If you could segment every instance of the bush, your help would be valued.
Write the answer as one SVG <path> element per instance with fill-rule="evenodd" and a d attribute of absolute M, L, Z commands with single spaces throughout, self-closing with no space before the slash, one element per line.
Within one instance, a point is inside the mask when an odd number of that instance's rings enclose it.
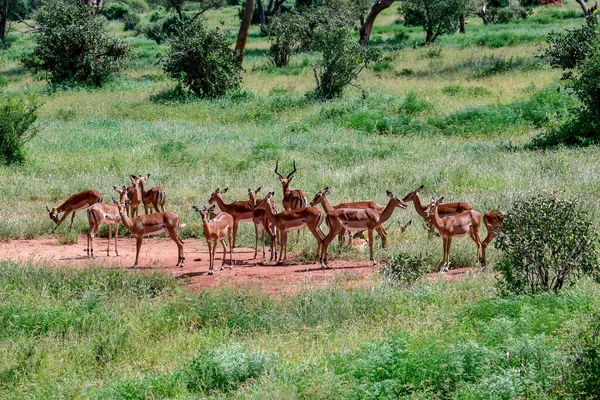
<path fill-rule="evenodd" d="M 142 29 L 143 33 L 150 39 L 155 40 L 156 44 L 160 44 L 172 36 L 176 34 L 181 23 L 178 16 L 175 14 L 171 14 L 163 19 L 163 15 L 155 11 L 155 12 L 151 14 L 150 19 L 151 23 L 146 26 Z M 187 14 L 183 14 L 183 20 L 186 24 L 191 22 L 191 17 Z"/>
<path fill-rule="evenodd" d="M 288 65 L 292 55 L 297 52 L 302 42 L 302 37 L 306 28 L 306 24 L 301 15 L 295 12 L 289 12 L 273 18 L 269 24 L 265 28 L 267 34 L 271 42 L 268 56 L 276 67 L 282 67 Z"/>
<path fill-rule="evenodd" d="M 0 161 L 7 165 L 23 162 L 25 157 L 24 148 L 24 144 L 35 137 L 39 130 L 34 125 L 37 119 L 37 110 L 40 105 L 36 100 L 20 97 L 4 96 L 0 98 Z"/>
<path fill-rule="evenodd" d="M 120 3 L 110 3 L 104 7 L 101 12 L 108 20 L 112 20 L 123 19 L 126 15 L 130 14 L 130 9 L 126 4 Z"/>
<path fill-rule="evenodd" d="M 37 20 L 38 24 L 47 27 L 35 36 L 36 48 L 32 53 L 22 59 L 25 66 L 34 72 L 43 71 L 51 84 L 63 84 L 72 85 L 76 83 L 93 86 L 100 86 L 120 71 L 131 54 L 129 46 L 122 41 L 109 38 L 102 24 L 102 19 L 94 17 L 93 8 L 79 4 L 73 5 L 56 2 L 50 4 L 39 13 Z"/>
<path fill-rule="evenodd" d="M 311 48 L 322 53 L 322 60 L 320 64 L 313 64 L 314 72 L 317 86 L 314 93 L 318 99 L 332 99 L 341 95 L 345 87 L 355 80 L 363 69 L 378 61 L 381 53 L 372 47 L 367 48 L 359 44 L 357 40 L 352 36 L 352 25 L 347 23 L 348 19 L 344 16 L 338 16 L 330 14 L 328 18 L 321 19 L 319 24 L 312 33 Z"/>
<path fill-rule="evenodd" d="M 587 399 L 597 399 L 600 392 L 600 313 L 596 313 L 590 317 L 589 321 L 581 327 L 570 342 L 567 348 L 567 361 L 568 365 L 565 369 L 567 376 L 565 380 L 567 390 L 574 398 Z"/>
<path fill-rule="evenodd" d="M 184 366 L 182 373 L 183 380 L 188 390 L 193 393 L 208 393 L 216 389 L 225 392 L 233 390 L 248 380 L 257 378 L 274 365 L 275 355 L 256 351 L 249 351 L 237 344 L 214 351 L 200 351 L 191 362 Z"/>
<path fill-rule="evenodd" d="M 539 195 L 515 202 L 513 209 L 505 219 L 495 242 L 496 248 L 502 250 L 503 254 L 497 268 L 502 274 L 501 286 L 505 291 L 517 293 L 533 293 L 541 291 L 558 291 L 565 285 L 573 284 L 579 276 L 584 274 L 598 276 L 597 234 L 586 211 L 582 210 L 576 202 L 560 200 L 555 197 Z"/>
<path fill-rule="evenodd" d="M 189 24 L 179 24 L 174 35 L 168 39 L 169 49 L 165 57 L 164 70 L 166 74 L 178 80 L 179 84 L 201 97 L 212 98 L 220 97 L 231 91 L 239 90 L 241 85 L 241 66 L 237 60 L 226 35 L 218 28 L 210 30 L 203 27 L 201 23 L 191 23 Z"/>
<path fill-rule="evenodd" d="M 422 255 L 414 256 L 401 252 L 389 258 L 387 264 L 380 269 L 380 274 L 386 278 L 392 285 L 403 284 L 408 285 L 412 284 L 424 275 L 423 265 L 424 267 L 428 264 Z"/>
<path fill-rule="evenodd" d="M 138 14 L 134 13 L 129 13 L 123 17 L 124 26 L 124 30 L 127 31 L 133 31 L 137 29 L 139 25 L 141 20 Z"/>

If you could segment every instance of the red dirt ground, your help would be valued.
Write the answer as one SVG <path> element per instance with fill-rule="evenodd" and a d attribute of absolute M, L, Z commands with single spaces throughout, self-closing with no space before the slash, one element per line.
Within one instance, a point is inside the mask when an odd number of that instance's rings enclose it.
<path fill-rule="evenodd" d="M 246 248 L 235 248 L 233 255 L 233 270 L 229 270 L 227 264 L 224 271 L 219 270 L 222 258 L 222 246 L 217 249 L 214 275 L 208 275 L 209 255 L 204 240 L 190 239 L 184 240 L 185 268 L 176 268 L 177 256 L 177 246 L 169 239 L 159 238 L 144 239 L 140 253 L 139 269 L 159 270 L 187 280 L 190 287 L 198 290 L 223 286 L 239 286 L 250 285 L 271 293 L 286 292 L 294 292 L 304 288 L 327 284 L 335 280 L 349 286 L 369 284 L 371 277 L 377 274 L 378 266 L 372 267 L 368 261 L 354 261 L 342 260 L 330 262 L 331 269 L 322 270 L 318 264 L 300 264 L 292 261 L 285 265 L 274 265 L 259 258 L 253 260 L 254 250 Z M 111 244 L 111 257 L 106 256 L 107 238 L 96 238 L 94 242 L 96 259 L 89 259 L 85 253 L 86 235 L 79 235 L 78 244 L 64 245 L 59 244 L 56 238 L 22 239 L 0 243 L 0 258 L 23 262 L 31 261 L 54 265 L 63 265 L 83 268 L 98 265 L 117 268 L 130 267 L 135 259 L 135 240 L 130 238 L 119 238 L 118 243 L 120 256 L 114 256 L 114 240 Z M 468 269 L 455 269 L 446 274 L 432 274 L 429 279 L 436 276 L 451 280 L 463 276 Z"/>

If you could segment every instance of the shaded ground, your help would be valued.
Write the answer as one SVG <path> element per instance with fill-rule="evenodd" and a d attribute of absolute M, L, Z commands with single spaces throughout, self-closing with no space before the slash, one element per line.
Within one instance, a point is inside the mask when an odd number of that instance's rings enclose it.
<path fill-rule="evenodd" d="M 316 264 L 301 264 L 292 261 L 285 265 L 275 265 L 260 258 L 253 259 L 254 249 L 236 248 L 233 255 L 233 270 L 219 270 L 222 260 L 222 247 L 217 250 L 214 275 L 208 275 L 209 259 L 206 243 L 202 240 L 188 239 L 184 241 L 185 251 L 185 268 L 178 268 L 174 266 L 177 261 L 177 247 L 170 239 L 158 238 L 145 239 L 140 252 L 139 269 L 157 269 L 186 280 L 191 288 L 202 289 L 236 285 L 251 285 L 268 292 L 292 292 L 334 281 L 350 286 L 368 284 L 378 271 L 378 266 L 372 267 L 368 261 L 339 260 L 330 262 L 331 269 L 323 270 Z M 130 267 L 135 260 L 135 240 L 130 238 L 119 238 L 118 245 L 120 257 L 114 256 L 114 246 L 111 244 L 111 257 L 106 257 L 106 238 L 95 239 L 95 259 L 89 259 L 85 253 L 86 235 L 79 235 L 78 244 L 61 245 L 56 238 L 23 239 L 0 243 L 0 258 L 23 262 L 33 261 L 53 265 L 63 265 L 83 268 L 98 265 L 117 268 Z M 457 269 L 443 275 L 447 279 L 452 279 L 462 276 L 469 269 Z M 441 276 L 441 274 L 433 274 L 429 277 Z"/>

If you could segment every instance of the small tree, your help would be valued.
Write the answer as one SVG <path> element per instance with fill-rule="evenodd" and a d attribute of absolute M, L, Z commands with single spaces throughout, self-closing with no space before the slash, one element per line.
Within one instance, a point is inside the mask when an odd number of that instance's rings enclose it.
<path fill-rule="evenodd" d="M 271 60 L 276 67 L 283 67 L 288 65 L 292 55 L 298 51 L 301 46 L 306 29 L 306 21 L 301 14 L 294 12 L 288 12 L 272 19 L 271 23 L 266 28 L 266 32 L 270 39 L 271 43 L 269 51 L 269 56 Z"/>
<path fill-rule="evenodd" d="M 357 78 L 361 71 L 380 58 L 379 50 L 364 47 L 352 37 L 352 24 L 348 15 L 325 12 L 318 20 L 316 27 L 311 33 L 311 49 L 322 53 L 322 60 L 320 64 L 313 64 L 313 68 L 317 86 L 314 94 L 321 99 L 331 99 L 341 95 L 344 88 Z"/>
<path fill-rule="evenodd" d="M 581 210 L 577 203 L 565 200 L 560 200 L 553 196 L 538 196 L 515 202 L 513 209 L 504 220 L 495 243 L 496 248 L 504 251 L 503 255 L 497 267 L 503 277 L 502 286 L 510 292 L 523 293 L 534 293 L 540 291 L 559 291 L 563 286 L 572 284 L 580 276 L 584 274 L 598 276 L 597 234 L 587 213 Z"/>
<path fill-rule="evenodd" d="M 37 20 L 43 28 L 35 37 L 37 46 L 33 52 L 22 59 L 25 66 L 35 72 L 44 71 L 50 83 L 55 84 L 73 84 L 77 83 L 94 86 L 100 86 L 120 71 L 130 56 L 131 52 L 128 45 L 122 41 L 109 38 L 103 26 L 102 19 L 94 17 L 96 9 L 92 7 L 79 4 L 67 4 L 56 2 L 50 4 L 39 13 Z"/>
<path fill-rule="evenodd" d="M 441 35 L 457 30 L 459 19 L 464 13 L 465 4 L 469 2 L 466 0 L 402 0 L 400 11 L 407 25 L 422 26 L 426 33 L 425 44 L 431 44 Z"/>
<path fill-rule="evenodd" d="M 225 95 L 228 91 L 237 90 L 241 85 L 241 67 L 235 56 L 235 52 L 231 48 L 231 43 L 219 28 L 207 30 L 199 21 L 185 25 L 181 24 L 173 35 L 167 40 L 169 47 L 164 63 L 164 71 L 170 76 L 178 80 L 179 84 L 201 97 L 214 98 Z"/>
<path fill-rule="evenodd" d="M 35 100 L 22 97 L 6 96 L 0 96 L 0 158 L 1 162 L 7 165 L 24 162 L 25 157 L 24 148 L 24 144 L 35 137 L 39 130 L 35 125 L 39 103 Z"/>

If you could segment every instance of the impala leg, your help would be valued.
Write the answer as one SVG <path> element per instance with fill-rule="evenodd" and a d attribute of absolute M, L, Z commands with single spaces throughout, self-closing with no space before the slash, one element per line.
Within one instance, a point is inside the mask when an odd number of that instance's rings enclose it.
<path fill-rule="evenodd" d="M 112 225 L 110 224 L 108 224 L 109 235 L 108 236 L 108 242 L 107 253 L 107 257 L 110 257 L 110 243 L 112 239 Z"/>
<path fill-rule="evenodd" d="M 255 260 L 257 258 L 258 240 L 258 226 L 255 222 L 254 224 L 255 234 L 255 251 L 254 256 Z M 263 243 L 264 245 L 264 242 Z"/>
<path fill-rule="evenodd" d="M 266 229 L 262 228 L 262 251 L 263 259 L 264 259 L 266 255 L 265 248 L 265 230 Z"/>
<path fill-rule="evenodd" d="M 143 239 L 143 236 L 141 235 L 138 237 L 136 237 L 136 258 L 134 263 L 132 267 L 133 268 L 137 267 L 139 259 L 139 255 Z"/>
<path fill-rule="evenodd" d="M 184 258 L 183 251 L 183 243 L 175 229 L 171 229 L 173 230 L 167 230 L 167 233 L 170 238 L 176 243 L 178 250 L 178 261 L 176 265 L 176 267 L 183 267 L 183 262 Z M 177 221 L 178 225 L 179 221 Z"/>
<path fill-rule="evenodd" d="M 119 256 L 118 251 L 118 236 L 119 226 L 119 222 L 118 222 L 114 225 L 116 226 L 115 231 L 115 255 L 118 256 Z"/>
<path fill-rule="evenodd" d="M 285 252 L 285 248 L 287 244 L 287 231 L 283 230 L 280 234 L 280 249 L 279 260 L 278 262 L 280 263 L 284 261 L 286 256 Z"/>
<path fill-rule="evenodd" d="M 69 213 L 68 212 L 64 212 L 63 215 L 52 231 L 53 232 L 57 231 L 56 230 L 62 223 L 67 217 Z"/>
<path fill-rule="evenodd" d="M 232 236 L 230 231 L 229 230 L 228 235 L 229 250 L 230 258 L 230 270 L 234 269 L 233 268 L 232 251 Z"/>
<path fill-rule="evenodd" d="M 210 241 L 207 241 L 209 256 L 209 268 L 208 275 L 212 275 L 214 274 L 213 267 L 213 259 L 212 246 Z"/>
<path fill-rule="evenodd" d="M 450 254 L 451 244 L 452 240 L 452 236 L 449 236 L 446 240 L 446 248 L 444 258 L 445 262 L 444 266 L 445 270 L 446 273 L 449 270 L 450 264 L 449 258 Z"/>
<path fill-rule="evenodd" d="M 314 228 L 309 226 L 309 229 L 317 241 L 317 251 L 315 257 L 314 263 L 316 263 L 320 260 L 322 248 L 323 238 L 323 236 L 321 236 L 322 232 L 319 232 L 318 226 Z"/>
<path fill-rule="evenodd" d="M 383 249 L 387 248 L 387 232 L 383 226 L 384 225 L 381 225 L 376 229 L 381 238 L 382 243 L 382 247 Z"/>
<path fill-rule="evenodd" d="M 372 265 L 377 265 L 377 263 L 374 259 L 373 250 L 373 229 L 368 229 L 368 236 L 370 252 L 370 261 L 372 261 Z"/>
<path fill-rule="evenodd" d="M 469 233 L 470 237 L 471 237 L 477 246 L 477 265 L 479 265 L 485 268 L 485 263 L 484 259 L 483 252 L 483 248 L 481 243 L 479 237 L 475 231 L 473 227 Z"/>
<path fill-rule="evenodd" d="M 88 256 L 88 258 L 94 258 L 93 255 L 93 247 L 92 240 L 93 228 L 91 225 L 87 235 L 87 245 L 86 252 Z"/>
<path fill-rule="evenodd" d="M 329 268 L 327 259 L 328 255 L 328 248 L 330 244 L 334 239 L 337 234 L 338 238 L 341 232 L 342 233 L 343 228 L 339 229 L 340 228 L 330 223 L 330 231 L 325 238 L 321 247 L 321 268 Z"/>
<path fill-rule="evenodd" d="M 212 267 L 214 272 L 215 256 L 216 249 L 218 245 L 218 241 L 216 239 L 212 247 Z"/>
<path fill-rule="evenodd" d="M 236 245 L 237 235 L 238 229 L 239 223 L 238 225 L 238 220 L 234 220 L 233 231 L 233 246 L 235 249 Z"/>
<path fill-rule="evenodd" d="M 72 227 L 74 222 L 75 214 L 76 216 L 76 211 L 73 211 L 72 214 L 70 226 L 69 231 L 70 232 L 72 231 Z"/>

